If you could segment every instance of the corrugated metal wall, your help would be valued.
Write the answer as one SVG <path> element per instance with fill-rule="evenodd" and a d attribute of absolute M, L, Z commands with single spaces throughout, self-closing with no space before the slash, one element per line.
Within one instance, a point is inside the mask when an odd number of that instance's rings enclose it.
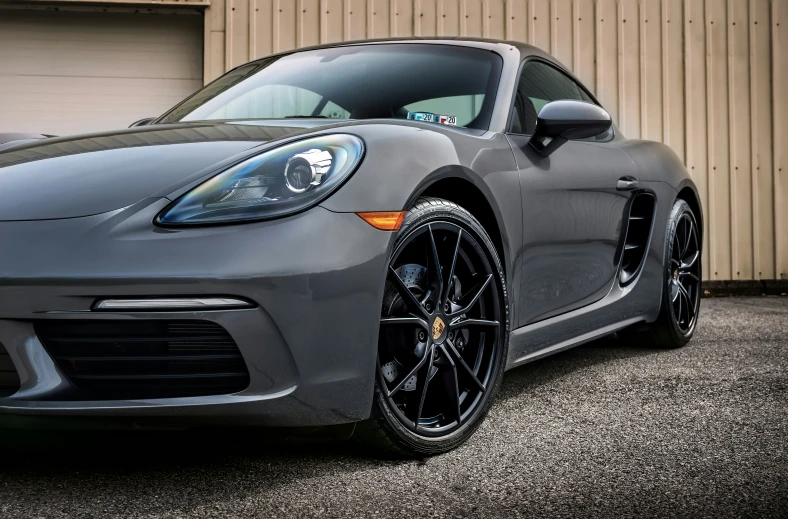
<path fill-rule="evenodd" d="M 467 36 L 519 40 L 539 46 L 556 56 L 594 91 L 627 136 L 667 142 L 685 162 L 702 194 L 706 223 L 704 277 L 723 280 L 788 279 L 788 15 L 788 0 L 213 0 L 206 13 L 205 64 L 206 81 L 248 60 L 278 52 L 325 42 L 399 36 Z"/>

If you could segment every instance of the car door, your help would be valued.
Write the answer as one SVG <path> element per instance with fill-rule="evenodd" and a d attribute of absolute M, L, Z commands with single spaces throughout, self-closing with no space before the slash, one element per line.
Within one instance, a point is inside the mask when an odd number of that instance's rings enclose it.
<path fill-rule="evenodd" d="M 513 109 L 510 131 L 507 135 L 518 164 L 523 212 L 523 247 L 520 257 L 521 273 L 519 291 L 519 327 L 580 308 L 603 298 L 610 290 L 616 277 L 618 249 L 621 239 L 625 208 L 631 192 L 617 190 L 618 179 L 633 177 L 634 165 L 627 155 L 617 148 L 612 129 L 605 134 L 583 141 L 569 141 L 547 157 L 537 154 L 528 143 L 536 125 L 537 112 L 548 102 L 565 99 L 595 102 L 572 78 L 546 62 L 531 59 L 523 64 Z"/>

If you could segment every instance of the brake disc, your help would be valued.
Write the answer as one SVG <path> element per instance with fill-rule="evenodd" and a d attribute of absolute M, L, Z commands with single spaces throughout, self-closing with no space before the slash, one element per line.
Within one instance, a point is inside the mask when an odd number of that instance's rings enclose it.
<path fill-rule="evenodd" d="M 384 378 L 389 382 L 395 380 L 403 370 L 403 366 L 412 364 L 423 356 L 426 350 L 426 336 L 421 329 L 405 330 L 399 328 L 385 330 L 385 339 L 395 358 L 381 367 Z M 407 288 L 419 299 L 424 295 L 426 287 L 426 268 L 416 264 L 405 264 L 394 270 Z M 384 317 L 389 317 L 393 315 L 407 315 L 407 308 L 402 298 L 392 283 L 387 282 L 385 292 L 382 312 Z M 416 375 L 409 380 L 402 386 L 402 391 L 412 391 L 416 389 Z M 419 336 L 419 331 L 424 335 L 423 340 Z"/>

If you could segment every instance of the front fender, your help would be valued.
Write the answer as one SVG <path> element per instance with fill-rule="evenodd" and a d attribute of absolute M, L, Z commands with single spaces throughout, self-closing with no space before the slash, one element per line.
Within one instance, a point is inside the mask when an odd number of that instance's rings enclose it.
<path fill-rule="evenodd" d="M 440 180 L 452 177 L 467 180 L 480 191 L 495 214 L 502 233 L 511 237 L 514 223 L 520 221 L 519 177 L 513 155 L 505 138 L 499 133 L 468 130 L 444 129 L 429 123 L 422 123 L 423 127 L 414 125 L 382 124 L 355 126 L 352 131 L 365 141 L 366 155 L 359 168 L 344 186 L 321 204 L 324 208 L 336 212 L 391 211 L 407 210 L 429 186 Z"/>
<path fill-rule="evenodd" d="M 372 124 L 355 126 L 352 131 L 366 142 L 366 155 L 358 171 L 335 193 L 320 205 L 326 209 L 336 212 L 394 211 L 407 210 L 425 191 L 438 182 L 450 179 L 461 179 L 468 184 L 452 183 L 454 187 L 465 185 L 474 192 L 470 195 L 483 197 L 495 218 L 503 249 L 502 257 L 508 284 L 516 284 L 517 271 L 515 259 L 522 244 L 522 210 L 519 177 L 516 163 L 508 142 L 502 134 L 444 127 L 428 123 L 414 123 Z M 441 196 L 439 191 L 431 190 L 432 195 Z"/>
<path fill-rule="evenodd" d="M 352 131 L 366 142 L 366 155 L 359 168 L 343 187 L 322 203 L 322 207 L 335 212 L 393 211 L 407 210 L 424 191 L 437 182 L 449 178 L 463 179 L 473 185 L 485 199 L 495 216 L 505 249 L 503 261 L 509 266 L 514 251 L 519 248 L 522 237 L 522 220 L 519 175 L 511 148 L 502 134 L 444 127 L 429 123 L 413 123 L 409 124 L 372 124 L 355 126 Z"/>

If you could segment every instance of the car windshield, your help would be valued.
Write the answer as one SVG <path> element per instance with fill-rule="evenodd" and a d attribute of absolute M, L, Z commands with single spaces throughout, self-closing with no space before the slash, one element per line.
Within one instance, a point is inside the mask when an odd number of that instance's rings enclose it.
<path fill-rule="evenodd" d="M 414 119 L 478 129 L 488 129 L 502 65 L 502 57 L 490 51 L 469 47 L 434 44 L 376 44 L 338 47 L 304 51 L 257 61 L 234 69 L 168 112 L 156 122 L 165 123 L 185 121 L 302 118 L 360 119 L 381 118 Z"/>

